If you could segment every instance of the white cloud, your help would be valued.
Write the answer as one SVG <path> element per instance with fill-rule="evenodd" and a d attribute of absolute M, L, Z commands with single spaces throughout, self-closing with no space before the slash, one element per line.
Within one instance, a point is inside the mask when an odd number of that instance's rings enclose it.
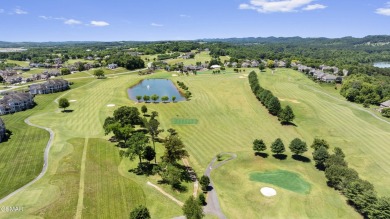
<path fill-rule="evenodd" d="M 40 18 L 46 20 L 68 20 L 62 17 L 55 17 L 40 15 L 42 16 L 37 16 Z"/>
<path fill-rule="evenodd" d="M 102 21 L 92 21 L 89 23 L 93 26 L 101 27 L 105 26 L 109 26 L 110 24 L 108 22 Z"/>
<path fill-rule="evenodd" d="M 69 20 L 66 20 L 65 19 L 64 24 L 71 25 L 77 25 L 82 24 L 82 22 L 74 19 L 67 19 Z"/>
<path fill-rule="evenodd" d="M 375 9 L 377 10 L 374 12 L 381 15 L 390 16 L 390 2 L 387 2 L 386 7 L 382 8 Z"/>
<path fill-rule="evenodd" d="M 320 4 L 315 4 L 311 5 L 307 5 L 305 8 L 302 9 L 308 11 L 312 10 L 323 9 L 327 8 L 327 6 Z"/>
<path fill-rule="evenodd" d="M 323 5 L 317 4 L 311 5 L 309 4 L 313 2 L 313 0 L 250 0 L 249 4 L 241 4 L 239 5 L 239 9 L 246 10 L 255 10 L 261 13 L 285 12 L 296 12 L 300 10 L 307 10 L 322 9 L 328 7 Z"/>
<path fill-rule="evenodd" d="M 165 25 L 155 23 L 151 23 L 150 25 L 156 27 L 162 27 Z"/>
<path fill-rule="evenodd" d="M 183 18 L 190 18 L 191 16 L 184 14 L 180 14 L 179 16 Z"/>
<path fill-rule="evenodd" d="M 14 13 L 19 15 L 28 14 L 28 12 L 23 10 L 19 8 L 15 8 L 17 9 L 14 9 Z"/>

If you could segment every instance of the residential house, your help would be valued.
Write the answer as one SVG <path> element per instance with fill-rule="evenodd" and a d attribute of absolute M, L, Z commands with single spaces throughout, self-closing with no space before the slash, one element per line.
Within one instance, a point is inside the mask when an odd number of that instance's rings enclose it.
<path fill-rule="evenodd" d="M 251 66 L 251 63 L 246 61 L 242 63 L 241 66 L 243 68 L 247 68 Z"/>
<path fill-rule="evenodd" d="M 4 95 L 0 100 L 0 115 L 1 115 L 18 112 L 18 111 L 22 111 L 30 108 L 34 106 L 33 96 L 31 93 L 23 92 L 12 92 L 3 94 Z"/>
<path fill-rule="evenodd" d="M 329 74 L 327 74 L 323 75 L 320 79 L 321 81 L 329 83 L 334 82 L 335 82 L 335 81 L 337 78 L 337 76 Z"/>
<path fill-rule="evenodd" d="M 390 100 L 388 100 L 382 103 L 380 103 L 380 108 L 390 108 Z"/>
<path fill-rule="evenodd" d="M 114 69 L 118 68 L 118 65 L 113 63 L 111 64 L 110 64 L 106 67 L 109 69 Z"/>
<path fill-rule="evenodd" d="M 256 60 L 253 60 L 251 63 L 251 67 L 259 67 L 260 63 Z"/>
<path fill-rule="evenodd" d="M 65 80 L 61 79 L 56 79 L 54 80 L 49 80 L 46 82 L 39 84 L 34 84 L 29 86 L 30 90 L 30 93 L 34 95 L 41 94 L 46 94 L 58 92 L 63 91 L 69 89 L 69 82 Z"/>

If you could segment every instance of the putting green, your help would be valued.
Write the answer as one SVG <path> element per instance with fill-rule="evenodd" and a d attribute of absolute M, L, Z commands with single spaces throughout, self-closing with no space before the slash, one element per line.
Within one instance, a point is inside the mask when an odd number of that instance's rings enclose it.
<path fill-rule="evenodd" d="M 301 194 L 308 194 L 310 193 L 311 185 L 303 179 L 302 180 L 301 176 L 296 173 L 283 170 L 275 170 L 277 171 L 265 172 L 254 172 L 250 173 L 250 179 L 251 181 L 267 183 Z"/>

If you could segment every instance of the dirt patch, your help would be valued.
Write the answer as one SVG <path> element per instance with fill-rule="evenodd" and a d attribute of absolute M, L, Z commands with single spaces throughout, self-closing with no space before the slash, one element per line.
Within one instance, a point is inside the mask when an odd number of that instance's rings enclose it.
<path fill-rule="evenodd" d="M 107 107 L 114 107 L 116 105 L 114 104 L 108 104 Z"/>
<path fill-rule="evenodd" d="M 69 100 L 69 102 L 76 102 L 78 100 Z"/>

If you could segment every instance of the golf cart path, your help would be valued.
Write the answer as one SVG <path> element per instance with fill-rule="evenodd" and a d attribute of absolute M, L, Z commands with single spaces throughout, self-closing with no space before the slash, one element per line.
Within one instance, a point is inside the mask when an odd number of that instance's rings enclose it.
<path fill-rule="evenodd" d="M 158 191 L 170 199 L 175 202 L 181 207 L 185 204 L 184 203 L 178 200 L 169 194 L 167 193 L 162 189 L 156 185 L 155 185 L 152 183 L 148 181 L 147 184 L 148 185 L 153 187 Z"/>
<path fill-rule="evenodd" d="M 229 161 L 234 159 L 238 157 L 235 153 L 224 152 L 219 154 L 220 155 L 230 155 L 231 157 L 221 162 L 214 166 L 214 164 L 217 160 L 217 156 L 216 158 L 215 156 L 206 169 L 204 175 L 208 176 L 210 178 L 210 182 L 209 186 L 212 187 L 212 191 L 208 191 L 207 200 L 206 199 L 207 204 L 204 208 L 204 212 L 210 214 L 212 214 L 218 216 L 218 218 L 222 219 L 226 219 L 226 217 L 223 213 L 219 203 L 218 197 L 213 183 L 210 176 L 212 170 L 217 168 L 223 165 Z"/>
<path fill-rule="evenodd" d="M 31 126 L 46 130 L 47 131 L 49 132 L 50 136 L 49 140 L 46 146 L 44 153 L 44 161 L 43 168 L 40 174 L 34 179 L 25 185 L 20 188 L 9 194 L 5 197 L 0 200 L 0 204 L 4 203 L 7 200 L 26 188 L 33 184 L 44 176 L 47 171 L 48 165 L 49 152 L 54 138 L 54 132 L 49 128 L 37 125 L 34 124 L 29 121 L 31 117 L 25 119 L 25 123 Z"/>
<path fill-rule="evenodd" d="M 49 132 L 50 136 L 45 148 L 44 155 L 44 161 L 43 168 L 40 174 L 34 179 L 28 183 L 16 190 L 4 197 L 4 198 L 0 199 L 0 204 L 4 203 L 6 201 L 21 191 L 30 186 L 39 180 L 44 176 L 47 171 L 48 166 L 49 154 L 55 134 L 53 130 L 47 127 L 42 126 L 31 123 L 30 120 L 31 118 L 41 116 L 48 113 L 48 112 L 40 114 L 32 116 L 31 116 L 25 119 L 24 122 L 30 126 L 32 126 L 38 128 L 43 129 Z M 63 96 L 73 91 L 89 85 L 95 81 L 92 81 L 84 85 L 66 92 L 56 99 L 53 101 L 58 104 L 58 99 Z"/>

